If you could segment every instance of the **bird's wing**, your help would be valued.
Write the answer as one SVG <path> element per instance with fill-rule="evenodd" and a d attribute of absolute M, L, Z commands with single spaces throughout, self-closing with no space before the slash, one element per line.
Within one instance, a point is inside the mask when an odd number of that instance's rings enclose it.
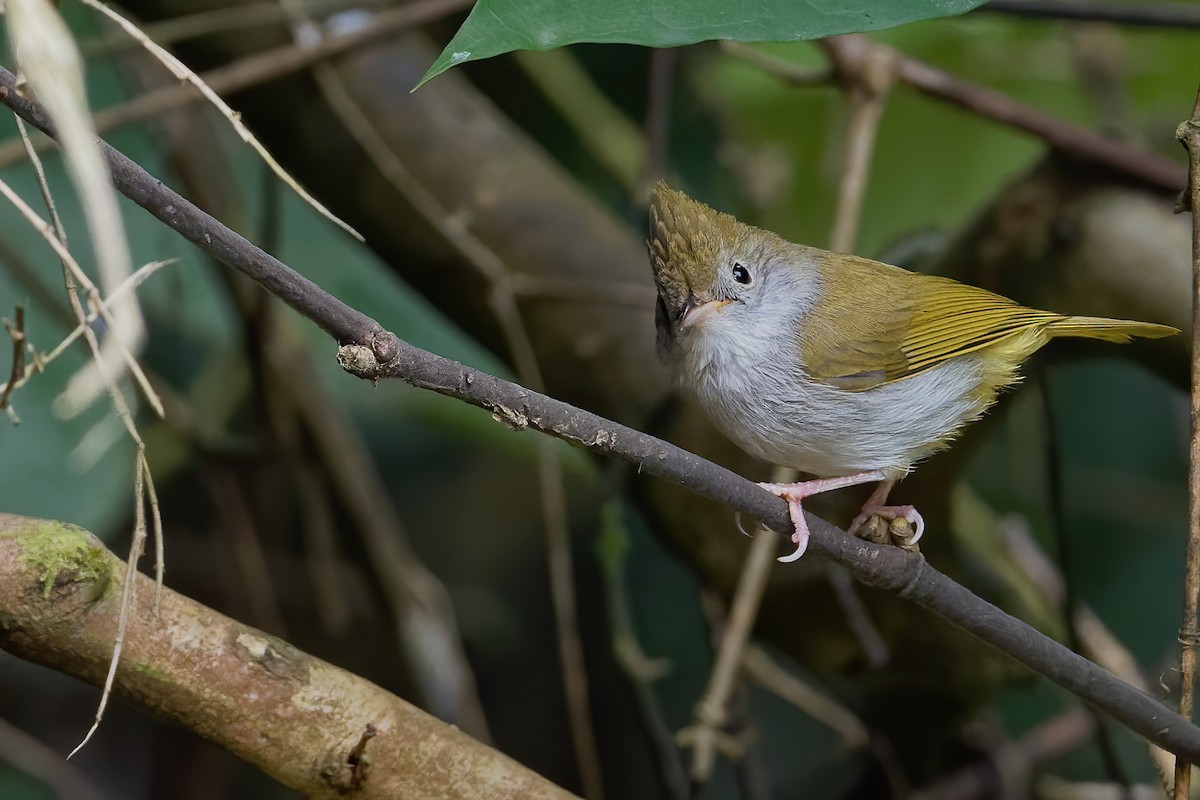
<path fill-rule="evenodd" d="M 806 315 L 800 345 L 804 367 L 813 378 L 844 389 L 860 391 L 914 375 L 948 360 L 1005 340 L 1016 342 L 1016 333 L 1041 332 L 1051 323 L 1063 319 L 1061 315 L 1030 309 L 990 292 L 945 278 L 920 274 L 861 258 L 840 256 L 823 264 L 823 293 L 816 307 Z M 1045 336 L 1019 337 L 1022 353 L 1013 356 L 1021 359 L 1045 342 Z"/>

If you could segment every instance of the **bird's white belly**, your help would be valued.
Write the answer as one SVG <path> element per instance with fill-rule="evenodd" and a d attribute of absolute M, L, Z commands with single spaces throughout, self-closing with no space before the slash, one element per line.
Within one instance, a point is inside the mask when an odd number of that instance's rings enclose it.
<path fill-rule="evenodd" d="M 718 351 L 692 374 L 700 377 L 691 386 L 694 395 L 716 426 L 752 456 L 825 478 L 879 469 L 900 478 L 919 460 L 939 449 L 964 423 L 977 417 L 988 404 L 974 396 L 982 375 L 976 356 L 963 356 L 906 379 L 856 393 L 816 382 L 802 373 L 800 365 L 784 370 L 770 367 L 781 359 L 748 357 L 722 358 Z"/>

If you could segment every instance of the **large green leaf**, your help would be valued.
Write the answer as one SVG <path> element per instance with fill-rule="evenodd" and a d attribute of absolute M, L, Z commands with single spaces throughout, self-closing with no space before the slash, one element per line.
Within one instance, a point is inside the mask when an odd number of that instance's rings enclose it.
<path fill-rule="evenodd" d="M 983 0 L 478 0 L 466 21 L 423 78 L 421 84 L 457 64 L 517 50 L 546 50 L 578 42 L 639 44 L 654 47 L 670 47 L 717 39 L 748 41 L 793 41 L 886 28 L 912 21 L 963 13 L 982 4 Z"/>

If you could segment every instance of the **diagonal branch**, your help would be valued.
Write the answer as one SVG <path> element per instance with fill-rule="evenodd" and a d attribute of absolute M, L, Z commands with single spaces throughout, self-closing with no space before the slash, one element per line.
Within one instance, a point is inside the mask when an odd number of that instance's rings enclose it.
<path fill-rule="evenodd" d="M 570 405 L 410 345 L 385 330 L 378 322 L 343 303 L 203 212 L 111 147 L 103 144 L 118 190 L 220 261 L 248 275 L 342 343 L 338 358 L 346 370 L 365 379 L 396 378 L 490 411 L 496 419 L 516 429 L 530 428 L 596 452 L 621 458 L 645 471 L 740 511 L 781 532 L 791 532 L 786 503 L 737 474 L 671 444 Z M 1153 698 L 978 597 L 926 563 L 923 557 L 856 539 L 819 518 L 810 516 L 811 552 L 845 565 L 860 582 L 908 599 L 1062 686 L 1163 748 L 1200 762 L 1200 730 Z M 0 101 L 52 136 L 53 130 L 40 107 L 17 94 L 12 73 L 0 67 Z"/>
<path fill-rule="evenodd" d="M 5 651 L 96 684 L 104 682 L 118 621 L 123 587 L 137 587 L 134 613 L 129 614 L 125 651 L 115 684 L 116 692 L 135 706 L 181 725 L 227 749 L 305 797 L 330 800 L 350 796 L 362 800 L 453 798 L 457 800 L 565 800 L 575 797 L 507 757 L 366 680 L 301 651 L 283 641 L 227 617 L 169 589 L 163 590 L 157 612 L 153 579 L 130 571 L 89 532 L 61 523 L 0 513 L 0 646 Z"/>
<path fill-rule="evenodd" d="M 815 73 L 792 62 L 738 43 L 725 42 L 725 51 L 739 58 L 749 61 L 786 82 L 805 87 L 824 84 L 831 80 L 857 80 L 856 74 L 872 63 L 889 56 L 895 59 L 896 81 L 932 98 L 954 105 L 979 116 L 1033 135 L 1065 154 L 1103 167 L 1156 188 L 1177 191 L 1183 187 L 1186 179 L 1184 170 L 1169 159 L 1144 151 L 1075 124 L 993 89 L 962 79 L 860 34 L 851 34 L 822 40 L 823 46 L 838 55 L 834 70 Z"/>
<path fill-rule="evenodd" d="M 1200 29 L 1200 7 L 1177 3 L 1150 4 L 1142 1 L 1125 5 L 1092 2 L 1081 3 L 1076 0 L 991 0 L 979 10 L 1023 17 L 1086 22 L 1104 22 L 1133 27 L 1150 27 L 1176 29 Z"/>

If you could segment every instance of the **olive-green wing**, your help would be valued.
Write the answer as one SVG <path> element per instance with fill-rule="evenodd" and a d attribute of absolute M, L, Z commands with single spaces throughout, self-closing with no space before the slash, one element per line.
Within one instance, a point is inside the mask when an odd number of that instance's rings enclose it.
<path fill-rule="evenodd" d="M 800 344 L 802 360 L 812 378 L 857 392 L 914 375 L 956 356 L 967 354 L 1025 331 L 1044 329 L 1064 316 L 1027 308 L 991 292 L 944 278 L 919 274 L 869 260 L 841 255 L 822 263 L 823 287 L 821 301 L 806 316 Z M 1030 352 L 1045 340 L 1040 336 L 1029 340 Z"/>

